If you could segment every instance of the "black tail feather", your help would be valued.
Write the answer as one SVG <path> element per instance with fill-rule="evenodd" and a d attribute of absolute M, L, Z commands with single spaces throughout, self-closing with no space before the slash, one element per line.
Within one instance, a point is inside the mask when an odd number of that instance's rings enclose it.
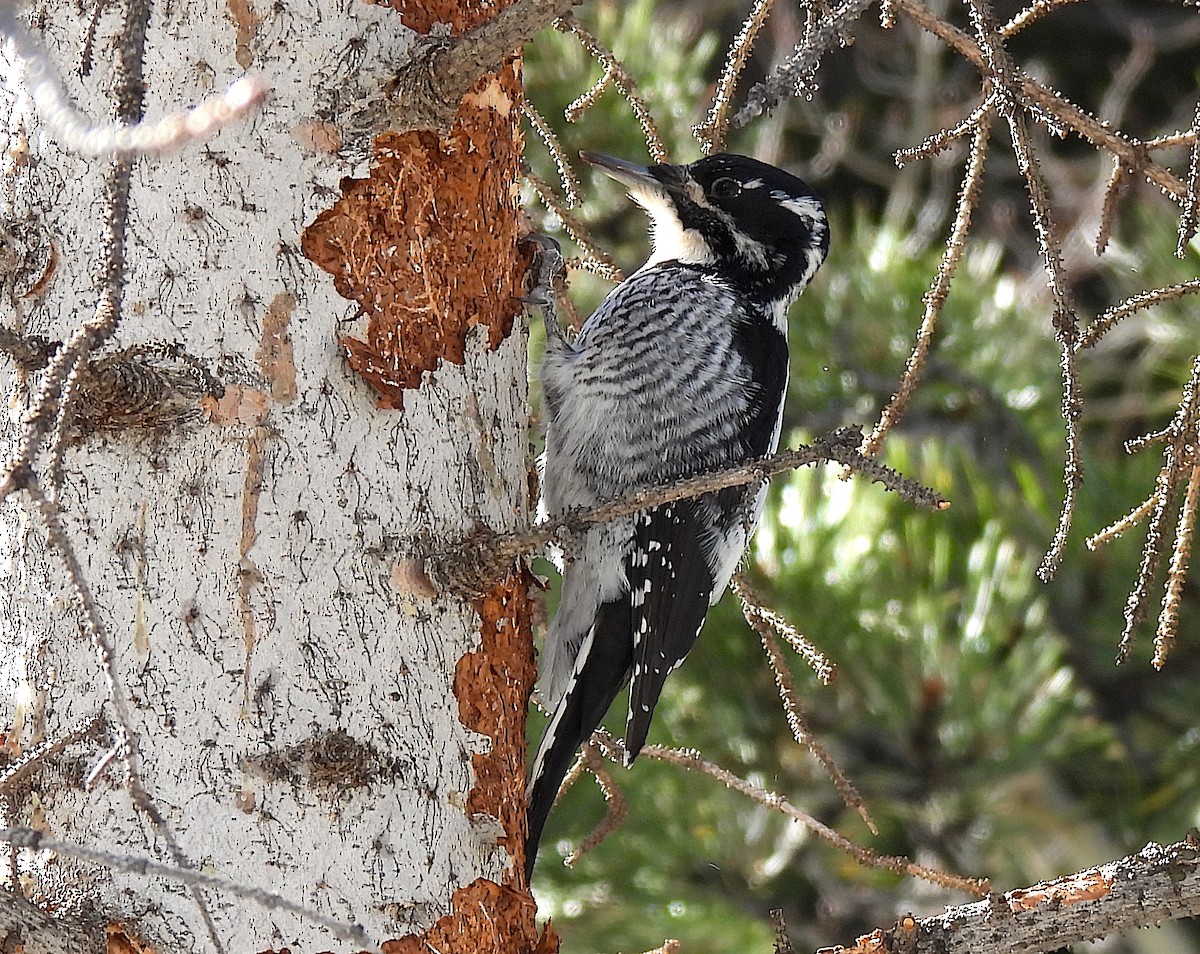
<path fill-rule="evenodd" d="M 575 759 L 576 752 L 597 727 L 627 679 L 632 659 L 632 639 L 630 633 L 630 610 L 628 596 L 600 606 L 592 634 L 582 647 L 580 663 L 566 692 L 555 711 L 540 744 L 527 794 L 527 834 L 525 846 L 525 864 L 526 884 L 530 881 L 544 827 L 562 783 Z M 606 641 L 604 652 L 590 651 L 592 639 Z"/>

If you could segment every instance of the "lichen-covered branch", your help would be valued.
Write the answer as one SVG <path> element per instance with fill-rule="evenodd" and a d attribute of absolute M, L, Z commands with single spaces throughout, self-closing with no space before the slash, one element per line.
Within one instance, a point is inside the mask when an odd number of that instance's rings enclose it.
<path fill-rule="evenodd" d="M 1200 914 L 1200 844 L 1191 839 L 1168 846 L 1149 844 L 1138 853 L 1099 867 L 1021 889 L 991 894 L 983 901 L 952 907 L 937 916 L 917 919 L 907 914 L 889 929 L 878 929 L 851 945 L 823 948 L 818 954 L 890 954 L 901 950 L 907 954 L 1047 954 L 1078 943 L 1171 920 Z"/>

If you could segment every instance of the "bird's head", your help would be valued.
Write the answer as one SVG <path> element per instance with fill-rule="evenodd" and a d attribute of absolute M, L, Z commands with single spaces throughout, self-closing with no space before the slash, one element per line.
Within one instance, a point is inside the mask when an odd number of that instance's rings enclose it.
<path fill-rule="evenodd" d="M 652 225 L 653 252 L 645 268 L 672 261 L 710 268 L 721 279 L 763 302 L 789 307 L 824 261 L 829 247 L 829 229 L 822 202 L 806 183 L 785 171 L 751 158 L 730 154 L 716 154 L 686 165 L 657 164 L 646 167 L 597 153 L 583 152 L 580 156 L 626 186 L 631 197 L 649 213 Z"/>

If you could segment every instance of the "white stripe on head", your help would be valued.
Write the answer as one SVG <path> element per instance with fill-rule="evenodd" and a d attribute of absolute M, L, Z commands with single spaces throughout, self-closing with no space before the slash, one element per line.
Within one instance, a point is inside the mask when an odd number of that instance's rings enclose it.
<path fill-rule="evenodd" d="M 789 196 L 785 193 L 778 191 L 773 191 L 772 196 L 781 207 L 809 222 L 825 222 L 824 212 L 819 202 L 811 196 Z"/>

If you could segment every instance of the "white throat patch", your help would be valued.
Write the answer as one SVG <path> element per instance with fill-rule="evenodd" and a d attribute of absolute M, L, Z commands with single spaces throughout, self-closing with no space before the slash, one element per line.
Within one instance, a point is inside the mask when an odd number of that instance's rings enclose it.
<path fill-rule="evenodd" d="M 716 260 L 713 251 L 699 231 L 684 228 L 673 204 L 657 190 L 649 187 L 634 186 L 629 189 L 629 196 L 649 214 L 652 227 L 651 231 L 653 250 L 643 269 L 669 261 L 677 261 L 687 264 L 711 264 Z"/>

